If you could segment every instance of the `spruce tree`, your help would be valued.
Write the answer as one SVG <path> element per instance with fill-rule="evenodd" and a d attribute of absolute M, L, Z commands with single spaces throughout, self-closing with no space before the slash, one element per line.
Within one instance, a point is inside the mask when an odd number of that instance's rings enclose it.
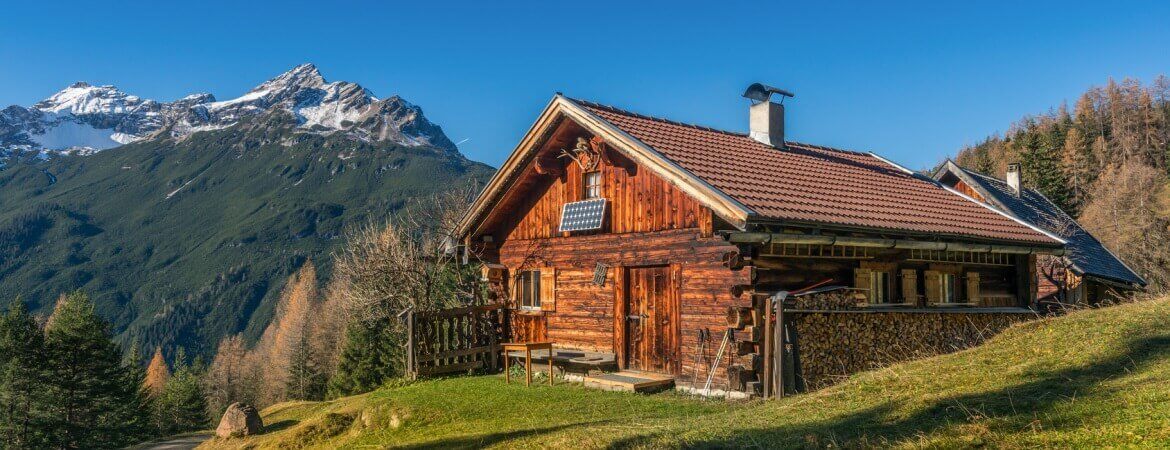
<path fill-rule="evenodd" d="M 404 375 L 401 344 L 402 339 L 393 336 L 391 319 L 382 319 L 372 325 L 366 325 L 355 323 L 347 327 L 346 339 L 336 372 L 329 382 L 329 396 L 337 397 L 371 391 L 380 386 L 388 380 Z"/>
<path fill-rule="evenodd" d="M 48 400 L 52 446 L 60 448 L 117 448 L 148 438 L 149 418 L 145 403 L 142 371 L 124 364 L 121 350 L 112 342 L 107 323 L 96 315 L 93 304 L 86 294 L 75 292 L 67 296 L 57 307 L 52 322 L 45 331 L 45 355 L 49 366 L 43 384 Z"/>
<path fill-rule="evenodd" d="M 1032 126 L 1025 130 L 1020 132 L 1015 142 L 1019 149 L 1021 167 L 1025 182 L 1037 190 L 1066 211 L 1071 210 L 1068 191 L 1067 182 L 1061 169 L 1059 154 L 1055 147 L 1058 140 L 1063 146 L 1063 135 L 1056 131 L 1046 132 Z"/>
<path fill-rule="evenodd" d="M 42 331 L 27 310 L 23 302 L 18 299 L 9 308 L 6 314 L 0 318 L 0 448 L 40 448 L 48 445 L 49 429 L 45 419 L 44 403 L 46 399 L 42 394 L 40 381 L 44 375 L 45 367 L 43 358 L 44 342 Z"/>
<path fill-rule="evenodd" d="M 209 418 L 207 412 L 207 398 L 203 390 L 202 377 L 205 371 L 203 365 L 198 363 L 189 365 L 177 363 L 175 372 L 168 380 L 158 400 L 160 431 L 164 434 L 172 434 L 202 429 L 206 428 L 209 424 Z"/>

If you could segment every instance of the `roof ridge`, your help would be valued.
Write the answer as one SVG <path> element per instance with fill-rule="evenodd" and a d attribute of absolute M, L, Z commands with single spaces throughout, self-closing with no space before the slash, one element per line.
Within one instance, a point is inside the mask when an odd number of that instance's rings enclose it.
<path fill-rule="evenodd" d="M 608 110 L 617 113 L 644 119 L 656 121 L 675 125 L 732 135 L 736 136 L 747 137 L 749 134 L 714 128 L 696 124 L 677 121 L 660 117 L 652 116 L 631 111 L 613 106 L 587 100 L 565 96 L 569 100 L 590 106 Z"/>
<path fill-rule="evenodd" d="M 689 128 L 747 138 L 749 135 L 745 133 L 726 130 L 690 123 L 683 122 L 635 112 L 613 106 L 587 100 L 565 96 L 569 100 L 589 106 L 607 110 L 616 113 L 643 119 L 655 121 Z M 846 153 L 863 156 L 870 156 L 871 152 L 853 150 L 786 140 L 786 144 L 809 149 Z"/>

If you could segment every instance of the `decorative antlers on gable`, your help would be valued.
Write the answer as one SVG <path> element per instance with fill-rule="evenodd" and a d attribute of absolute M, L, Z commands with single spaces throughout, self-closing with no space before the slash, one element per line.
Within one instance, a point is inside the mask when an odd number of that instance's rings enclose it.
<path fill-rule="evenodd" d="M 577 138 L 575 147 L 571 150 L 561 149 L 561 153 L 558 158 L 565 157 L 569 158 L 576 162 L 582 170 L 587 171 L 595 170 L 600 162 L 610 163 L 606 150 L 604 140 L 596 136 L 588 140 L 582 136 Z"/>

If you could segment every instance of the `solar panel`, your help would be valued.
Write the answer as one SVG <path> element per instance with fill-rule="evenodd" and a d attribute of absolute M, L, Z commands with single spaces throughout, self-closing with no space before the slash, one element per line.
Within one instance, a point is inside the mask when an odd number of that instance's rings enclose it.
<path fill-rule="evenodd" d="M 602 227 L 606 205 L 606 199 L 601 198 L 568 203 L 563 206 L 560 227 L 561 232 L 579 231 L 596 230 Z"/>

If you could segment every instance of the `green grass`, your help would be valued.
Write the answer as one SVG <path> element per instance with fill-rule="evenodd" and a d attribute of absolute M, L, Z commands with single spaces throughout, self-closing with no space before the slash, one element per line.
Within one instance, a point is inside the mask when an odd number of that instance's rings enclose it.
<path fill-rule="evenodd" d="M 731 447 L 977 447 L 1170 447 L 1170 298 L 1083 312 L 1014 326 L 980 347 L 958 353 L 906 363 L 856 375 L 838 386 L 777 401 L 728 402 L 692 399 L 675 393 L 640 395 L 594 391 L 564 382 L 554 387 L 507 385 L 497 376 L 460 377 L 387 387 L 369 394 L 329 402 L 280 404 L 264 411 L 265 421 L 277 430 L 246 440 L 209 442 L 206 447 L 431 447 Z"/>

